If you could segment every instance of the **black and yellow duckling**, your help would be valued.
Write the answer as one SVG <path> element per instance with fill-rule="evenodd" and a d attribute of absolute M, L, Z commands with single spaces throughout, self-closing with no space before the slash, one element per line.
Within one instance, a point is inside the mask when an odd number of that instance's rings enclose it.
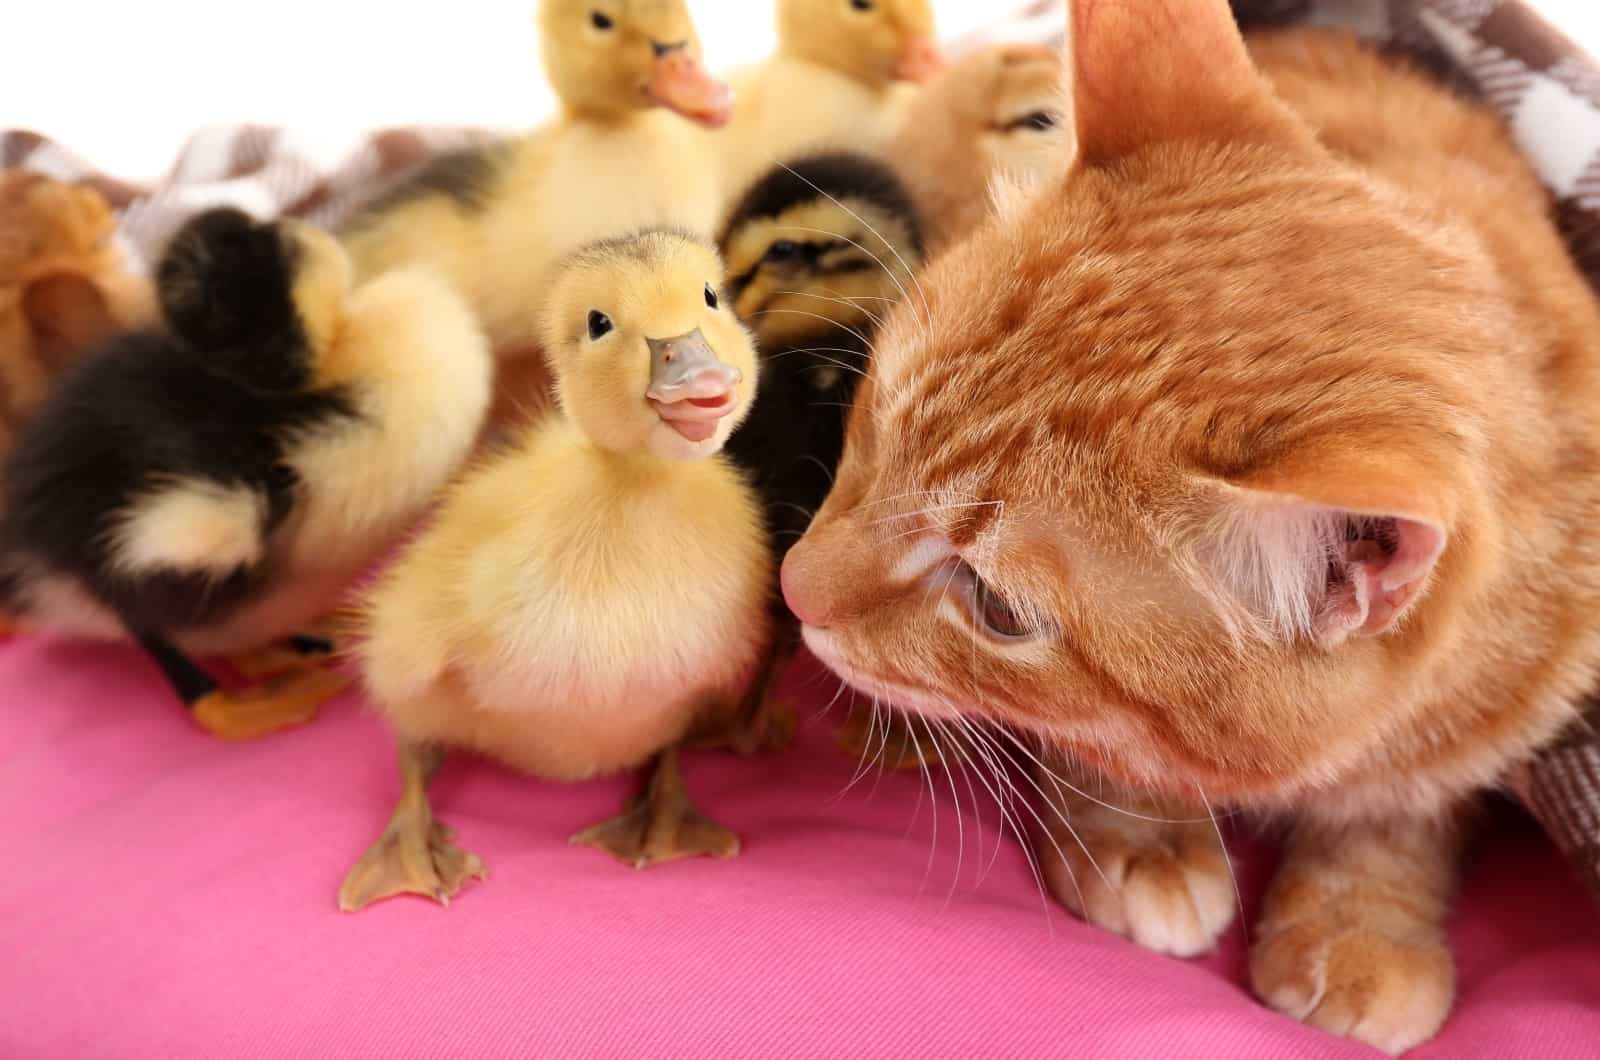
<path fill-rule="evenodd" d="M 868 363 L 875 326 L 889 308 L 912 289 L 924 254 L 916 210 L 894 173 L 884 164 L 858 154 L 832 153 L 800 159 L 771 171 L 747 191 L 728 220 L 721 242 L 730 272 L 729 292 L 738 315 L 755 332 L 762 360 L 762 382 L 751 414 L 727 444 L 728 455 L 744 471 L 761 497 L 774 561 L 778 563 L 805 530 L 830 489 L 841 453 L 850 405 Z M 772 701 L 772 686 L 798 645 L 798 626 L 778 595 L 774 599 L 775 649 L 765 658 L 741 713 L 745 721 L 733 740 L 740 751 L 784 740 L 792 723 L 791 715 Z"/>
<path fill-rule="evenodd" d="M 491 363 L 487 343 L 467 306 L 441 282 L 421 271 L 397 271 L 352 291 L 349 259 L 330 236 L 298 222 L 262 223 L 226 207 L 206 212 L 184 225 L 166 250 L 156 276 L 163 326 L 115 338 L 71 368 L 21 433 L 0 481 L 0 604 L 29 629 L 68 636 L 133 639 L 147 650 L 202 727 L 223 738 L 250 738 L 308 720 L 345 682 L 312 657 L 264 686 L 236 694 L 224 690 L 190 657 L 267 651 L 328 615 L 354 578 L 407 528 L 468 455 L 487 409 Z"/>

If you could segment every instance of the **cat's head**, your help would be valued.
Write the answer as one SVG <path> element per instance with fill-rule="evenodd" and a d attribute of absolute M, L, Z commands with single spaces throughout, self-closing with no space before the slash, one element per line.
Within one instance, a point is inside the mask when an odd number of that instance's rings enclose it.
<path fill-rule="evenodd" d="M 998 219 L 936 261 L 887 323 L 858 402 L 836 488 L 784 566 L 784 589 L 814 653 L 856 686 L 914 711 L 1001 720 L 1055 739 L 1118 778 L 1236 798 L 1280 796 L 1336 775 L 1383 740 L 1417 700 L 1404 675 L 1461 613 L 1459 603 L 1485 575 L 1482 392 L 1474 367 L 1507 333 L 1478 244 L 1334 160 L 1253 68 L 1223 0 L 1077 0 L 1061 165 L 1042 187 L 1013 193 Z"/>

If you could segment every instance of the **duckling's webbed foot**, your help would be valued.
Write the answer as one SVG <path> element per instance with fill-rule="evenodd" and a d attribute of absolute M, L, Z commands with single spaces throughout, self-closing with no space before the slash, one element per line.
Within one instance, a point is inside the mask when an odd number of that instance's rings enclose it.
<path fill-rule="evenodd" d="M 837 733 L 837 743 L 844 751 L 861 760 L 895 770 L 913 770 L 939 764 L 943 754 L 938 738 L 926 723 L 894 710 L 865 715 L 857 712 L 848 717 Z"/>
<path fill-rule="evenodd" d="M 337 671 L 316 665 L 295 672 L 283 674 L 257 686 L 238 692 L 216 689 L 191 702 L 191 715 L 200 727 L 220 739 L 231 741 L 247 741 L 309 723 L 317 717 L 323 705 L 340 695 L 349 687 L 350 679 Z"/>
<path fill-rule="evenodd" d="M 341 608 L 333 611 L 293 635 L 249 651 L 228 656 L 227 660 L 231 668 L 246 680 L 260 682 L 292 672 L 322 665 L 344 652 L 360 627 L 363 616 L 354 608 Z"/>
<path fill-rule="evenodd" d="M 455 845 L 453 831 L 433 818 L 425 787 L 443 758 L 437 749 L 402 746 L 398 754 L 403 787 L 400 799 L 383 834 L 347 873 L 339 893 L 339 907 L 344 912 L 355 912 L 383 899 L 411 893 L 448 905 L 467 880 L 486 877 L 481 859 Z"/>
<path fill-rule="evenodd" d="M 738 836 L 700 814 L 688 800 L 674 748 L 660 753 L 646 788 L 622 815 L 574 835 L 570 842 L 596 847 L 637 869 L 692 856 L 734 857 L 740 850 Z"/>
<path fill-rule="evenodd" d="M 317 637 L 306 635 L 275 642 L 247 652 L 237 653 L 227 657 L 228 664 L 241 678 L 254 682 L 264 682 L 294 672 L 321 667 L 331 657 L 332 643 Z"/>
<path fill-rule="evenodd" d="M 226 691 L 204 670 L 162 635 L 135 634 L 137 640 L 160 669 L 199 727 L 219 738 L 231 741 L 251 740 L 313 721 L 324 703 L 338 696 L 349 686 L 350 678 L 320 665 L 286 674 L 243 691 Z"/>

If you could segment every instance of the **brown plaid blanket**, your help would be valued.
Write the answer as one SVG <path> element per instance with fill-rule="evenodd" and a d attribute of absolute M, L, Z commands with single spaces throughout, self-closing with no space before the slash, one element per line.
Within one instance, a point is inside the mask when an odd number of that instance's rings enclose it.
<path fill-rule="evenodd" d="M 1233 0 L 1234 11 L 1244 26 L 1299 23 L 1346 26 L 1387 47 L 1414 55 L 1463 91 L 1481 98 L 1501 113 L 1552 193 L 1553 211 L 1577 261 L 1600 291 L 1600 68 L 1520 0 Z M 36 132 L 0 130 L 0 166 L 28 166 L 63 180 L 87 182 L 100 189 L 120 212 L 119 234 L 133 263 L 147 267 L 176 228 L 194 212 L 221 204 L 234 204 L 261 216 L 292 215 L 333 227 L 384 184 L 438 153 L 491 137 L 487 131 L 462 129 L 390 129 L 352 137 L 343 151 L 310 150 L 289 131 L 252 125 L 203 130 L 187 143 L 166 177 L 149 187 L 118 181 Z M 1509 782 L 1600 895 L 1600 727 L 1580 725 L 1561 743 Z M 956 47 L 1001 40 L 1051 41 L 1062 38 L 1064 0 L 1038 0 Z M 1590 714 L 1600 724 L 1600 700 Z"/>

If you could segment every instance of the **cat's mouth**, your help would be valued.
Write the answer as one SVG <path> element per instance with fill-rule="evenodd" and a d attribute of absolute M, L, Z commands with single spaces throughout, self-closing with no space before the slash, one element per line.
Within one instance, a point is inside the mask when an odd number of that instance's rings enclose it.
<path fill-rule="evenodd" d="M 863 693 L 876 697 L 905 712 L 940 720 L 956 720 L 968 717 L 968 713 L 926 694 L 868 674 L 852 663 L 835 635 L 820 627 L 805 625 L 802 629 L 802 640 L 815 657 L 850 686 Z"/>

